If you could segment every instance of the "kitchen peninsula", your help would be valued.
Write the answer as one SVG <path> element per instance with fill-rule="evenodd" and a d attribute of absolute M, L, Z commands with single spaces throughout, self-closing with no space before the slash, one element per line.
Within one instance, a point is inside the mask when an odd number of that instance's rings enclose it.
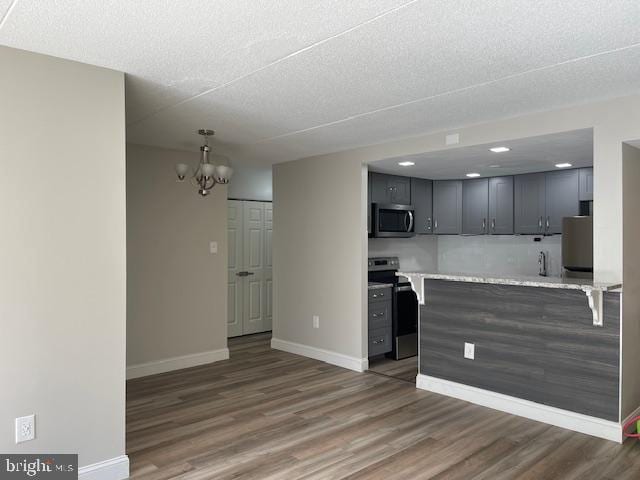
<path fill-rule="evenodd" d="M 620 284 L 594 282 L 590 280 L 540 277 L 461 275 L 401 272 L 411 283 L 419 299 L 419 369 L 417 379 L 417 387 L 548 423 L 621 442 L 620 413 Z"/>

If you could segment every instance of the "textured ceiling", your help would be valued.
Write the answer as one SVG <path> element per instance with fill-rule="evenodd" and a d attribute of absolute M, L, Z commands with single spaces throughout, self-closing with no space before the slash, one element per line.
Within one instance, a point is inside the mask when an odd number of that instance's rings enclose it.
<path fill-rule="evenodd" d="M 217 130 L 217 140 L 235 160 L 266 164 L 431 132 L 640 91 L 640 3 L 636 0 L 542 0 L 534 2 L 527 0 L 372 0 L 366 1 L 312 0 L 253 1 L 62 0 L 58 1 L 17 0 L 0 26 L 0 44 L 116 69 L 127 73 L 127 135 L 131 142 L 181 149 L 198 147 L 197 128 L 206 127 Z M 11 2 L 0 0 L 0 19 Z"/>
<path fill-rule="evenodd" d="M 448 179 L 465 178 L 466 173 L 475 172 L 485 176 L 509 175 L 554 170 L 557 163 L 571 163 L 573 167 L 584 167 L 593 165 L 593 133 L 591 128 L 573 131 L 494 143 L 490 144 L 456 148 L 446 150 L 380 160 L 369 164 L 371 170 L 380 172 L 434 179 Z M 510 152 L 494 153 L 488 149 L 497 146 L 505 146 L 510 148 Z M 416 165 L 405 167 L 397 165 L 403 161 L 412 161 Z"/>

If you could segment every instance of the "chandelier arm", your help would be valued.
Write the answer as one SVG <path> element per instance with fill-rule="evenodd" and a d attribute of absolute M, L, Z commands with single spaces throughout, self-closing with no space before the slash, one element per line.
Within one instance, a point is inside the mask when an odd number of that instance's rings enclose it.
<path fill-rule="evenodd" d="M 215 185 L 216 183 L 214 178 L 213 177 L 209 177 L 210 184 L 206 182 L 206 178 L 205 181 L 205 186 L 202 188 L 206 188 L 204 189 L 208 190 L 212 189 Z"/>

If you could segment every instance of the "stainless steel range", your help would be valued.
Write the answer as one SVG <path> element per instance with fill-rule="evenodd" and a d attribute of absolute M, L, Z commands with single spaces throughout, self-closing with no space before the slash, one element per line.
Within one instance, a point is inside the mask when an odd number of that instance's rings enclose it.
<path fill-rule="evenodd" d="M 392 326 L 392 351 L 389 356 L 397 360 L 417 355 L 418 341 L 417 329 L 418 325 L 418 306 L 417 297 L 410 284 L 404 279 L 395 274 L 399 269 L 399 259 L 395 257 L 373 257 L 368 259 L 368 282 L 393 283 Z"/>

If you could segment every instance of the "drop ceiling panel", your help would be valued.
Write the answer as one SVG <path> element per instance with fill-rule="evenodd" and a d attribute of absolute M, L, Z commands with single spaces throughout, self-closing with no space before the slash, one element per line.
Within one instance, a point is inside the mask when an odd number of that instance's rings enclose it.
<path fill-rule="evenodd" d="M 210 94 L 200 100 L 232 112 L 238 123 L 278 125 L 284 133 L 308 128 L 394 105 L 439 95 L 576 58 L 640 42 L 640 33 L 633 12 L 640 12 L 640 2 L 629 2 L 604 20 L 598 3 L 589 11 L 583 2 L 473 2 L 430 1 L 417 3 L 388 15 L 383 22 L 373 22 L 300 55 Z M 545 14 L 536 22 L 530 21 L 536 10 Z M 605 31 L 604 25 L 616 27 Z M 166 111 L 167 119 L 173 113 Z"/>
<path fill-rule="evenodd" d="M 336 0 L 285 0 L 278 2 L 192 0 L 188 2 L 140 0 L 62 0 L 54 2 L 18 0 L 0 30 L 1 44 L 126 71 L 128 139 L 133 142 L 182 149 L 198 148 L 199 140 L 193 131 L 204 126 L 217 130 L 216 142 L 235 151 L 238 158 L 267 163 L 330 152 L 603 98 L 637 92 L 640 86 L 637 49 L 624 47 L 640 43 L 640 3 L 636 0 L 569 0 L 565 1 L 493 0 L 474 2 L 459 0 L 382 0 L 351 2 Z M 0 0 L 0 17 L 9 4 L 8 0 Z"/>
<path fill-rule="evenodd" d="M 11 6 L 12 2 L 12 0 L 0 0 L 0 22 L 2 22 Z"/>
<path fill-rule="evenodd" d="M 215 102 L 194 102 L 189 105 L 180 105 L 151 116 L 140 122 L 135 122 L 127 124 L 127 138 L 130 142 L 170 148 L 197 148 L 200 144 L 200 139 L 189 134 L 194 132 L 201 128 L 213 128 L 216 133 L 214 141 L 232 145 L 238 145 L 257 142 L 267 137 L 281 134 L 285 131 L 274 123 L 263 123 L 254 118 L 247 118 L 237 114 L 236 109 L 239 105 L 219 105 Z"/>
<path fill-rule="evenodd" d="M 65 0 L 53 2 L 34 0 L 19 0 L 0 32 L 0 44 L 116 69 L 148 80 L 178 92 L 166 95 L 186 96 L 194 90 L 210 89 L 243 76 L 296 51 L 333 36 L 404 4 L 408 0 L 378 0 L 362 2 L 344 2 L 339 0 L 258 2 L 254 0 L 215 1 L 201 0 L 183 1 L 123 0 Z M 139 118 L 141 114 L 138 110 L 131 118 Z"/>
<path fill-rule="evenodd" d="M 594 58 L 587 61 L 575 62 L 471 89 L 356 118 L 329 126 L 266 141 L 256 145 L 243 147 L 247 157 L 259 151 L 265 157 L 271 151 L 277 152 L 272 161 L 281 161 L 298 157 L 338 151 L 359 146 L 381 143 L 385 140 L 400 138 L 461 127 L 582 102 L 585 98 L 596 99 L 618 96 L 631 92 L 640 93 L 640 47 Z"/>

